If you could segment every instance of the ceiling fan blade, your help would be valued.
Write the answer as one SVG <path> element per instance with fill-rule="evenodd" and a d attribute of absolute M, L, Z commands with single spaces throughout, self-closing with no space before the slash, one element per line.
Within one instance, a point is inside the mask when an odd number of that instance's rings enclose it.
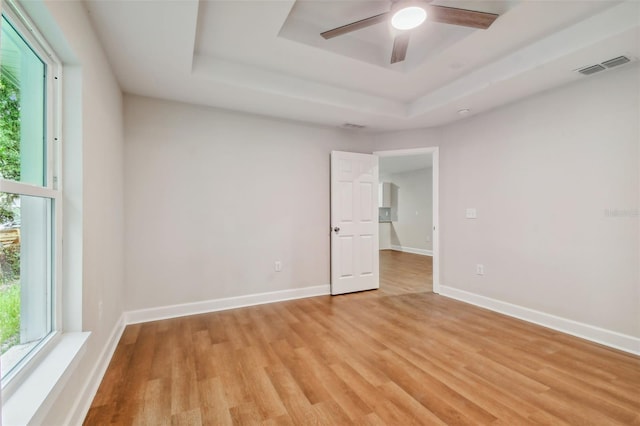
<path fill-rule="evenodd" d="M 322 38 L 328 39 L 364 28 L 374 25 L 378 23 L 383 22 L 387 19 L 389 12 L 386 12 L 376 15 L 339 27 L 321 33 Z"/>
<path fill-rule="evenodd" d="M 410 37 L 410 32 L 407 31 L 395 37 L 394 42 L 391 58 L 391 64 L 398 63 L 396 62 L 404 61 L 406 56 L 409 41 Z"/>
<path fill-rule="evenodd" d="M 428 20 L 436 22 L 476 28 L 485 29 L 489 27 L 497 19 L 499 15 L 495 14 L 470 10 L 434 5 L 430 5 L 428 11 Z"/>

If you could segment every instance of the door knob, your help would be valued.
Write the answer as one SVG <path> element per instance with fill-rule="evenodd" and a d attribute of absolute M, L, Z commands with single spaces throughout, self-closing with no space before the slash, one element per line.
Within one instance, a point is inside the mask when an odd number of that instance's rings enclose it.
<path fill-rule="evenodd" d="M 333 230 L 336 234 L 340 231 L 340 228 L 338 227 L 334 227 Z"/>

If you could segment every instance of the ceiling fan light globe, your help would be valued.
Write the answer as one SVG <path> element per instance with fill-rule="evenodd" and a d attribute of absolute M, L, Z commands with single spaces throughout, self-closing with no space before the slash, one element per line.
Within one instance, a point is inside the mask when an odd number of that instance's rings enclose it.
<path fill-rule="evenodd" d="M 410 6 L 398 10 L 392 15 L 391 23 L 393 27 L 399 30 L 407 30 L 415 28 L 421 25 L 426 20 L 427 16 L 426 10 L 424 8 L 417 6 Z"/>

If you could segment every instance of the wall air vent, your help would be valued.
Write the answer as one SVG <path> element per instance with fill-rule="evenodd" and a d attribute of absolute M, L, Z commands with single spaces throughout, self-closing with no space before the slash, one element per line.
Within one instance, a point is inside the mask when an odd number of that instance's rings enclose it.
<path fill-rule="evenodd" d="M 351 123 L 345 123 L 341 126 L 342 128 L 358 130 L 360 129 L 364 129 L 365 127 L 366 126 L 362 125 Z"/>
<path fill-rule="evenodd" d="M 606 68 L 598 64 L 590 66 L 578 70 L 578 72 L 584 75 L 589 75 L 605 70 Z"/>
<path fill-rule="evenodd" d="M 619 56 L 621 57 L 614 58 L 601 63 L 601 65 L 605 66 L 606 68 L 610 68 L 624 64 L 630 62 L 630 59 L 625 56 Z"/>

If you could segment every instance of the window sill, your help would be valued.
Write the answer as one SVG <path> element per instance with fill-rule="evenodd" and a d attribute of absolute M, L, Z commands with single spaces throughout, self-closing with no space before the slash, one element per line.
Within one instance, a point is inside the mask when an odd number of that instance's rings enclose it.
<path fill-rule="evenodd" d="M 51 350 L 39 363 L 28 376 L 23 379 L 17 386 L 15 390 L 7 400 L 2 402 L 2 420 L 1 424 L 5 426 L 22 425 L 42 422 L 38 417 L 45 415 L 64 385 L 73 372 L 84 351 L 90 332 L 79 332 L 75 333 L 66 333 L 62 334 Z"/>

